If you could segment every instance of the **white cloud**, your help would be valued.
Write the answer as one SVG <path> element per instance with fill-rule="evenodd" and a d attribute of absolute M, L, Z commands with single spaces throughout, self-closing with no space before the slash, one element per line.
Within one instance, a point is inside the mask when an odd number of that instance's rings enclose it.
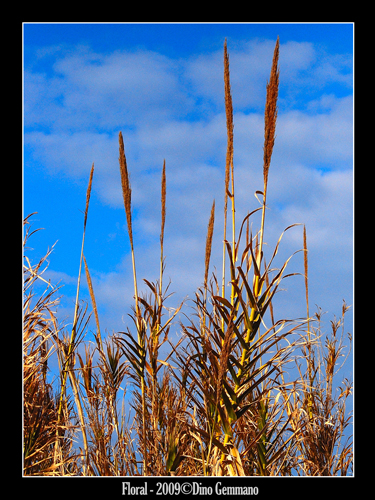
<path fill-rule="evenodd" d="M 190 199 L 202 189 L 206 175 L 217 183 L 224 173 L 226 140 L 225 119 L 222 113 L 205 122 L 167 121 L 161 126 L 147 124 L 138 127 L 136 132 L 124 131 L 125 150 L 130 171 L 135 203 L 147 203 L 150 189 L 155 192 L 159 185 L 159 177 L 164 158 L 166 159 L 170 190 L 178 189 L 180 194 L 187 193 Z M 272 169 L 282 172 L 281 184 L 288 183 L 290 170 L 296 165 L 304 165 L 314 168 L 334 170 L 352 168 L 352 99 L 348 98 L 331 100 L 331 107 L 328 112 L 312 114 L 308 112 L 294 111 L 279 114 L 276 140 Z M 118 169 L 118 135 L 88 131 L 71 133 L 63 132 L 47 133 L 35 131 L 25 134 L 26 147 L 31 149 L 35 157 L 52 172 L 78 178 L 86 178 L 91 165 L 95 161 L 97 181 L 94 186 L 104 201 L 112 206 L 122 206 Z M 248 184 L 240 182 L 240 190 L 249 189 L 251 193 L 259 188 L 262 161 L 263 131 L 263 118 L 261 114 L 250 114 L 236 113 L 234 118 L 235 128 L 235 163 L 241 179 L 241 172 L 250 172 L 252 177 Z M 274 194 L 277 200 L 285 189 L 277 189 Z"/>
<path fill-rule="evenodd" d="M 323 49 L 316 47 L 311 43 L 289 41 L 280 45 L 280 101 L 286 106 L 294 105 L 297 99 L 301 102 L 301 92 L 306 97 L 306 92 L 313 93 L 318 87 L 319 91 L 331 83 L 339 83 L 349 91 L 352 85 L 352 59 L 350 55 L 334 55 L 326 53 Z M 270 68 L 274 47 L 274 41 L 268 40 L 254 40 L 236 44 L 229 48 L 231 86 L 233 98 L 234 109 L 246 109 L 263 110 L 265 101 L 265 86 L 270 74 Z M 186 77 L 190 81 L 194 91 L 216 106 L 222 106 L 224 98 L 223 77 L 223 55 L 221 47 L 218 51 L 208 54 L 200 55 L 186 62 Z"/>
<path fill-rule="evenodd" d="M 43 278 L 47 280 L 48 281 L 50 280 L 52 284 L 57 285 L 58 283 L 62 283 L 64 285 L 77 285 L 77 277 L 75 277 L 71 276 L 64 272 L 59 271 L 55 271 L 51 269 L 47 269 L 45 273 L 43 274 Z"/>
<path fill-rule="evenodd" d="M 158 53 L 144 50 L 130 51 L 119 51 L 109 54 L 98 54 L 86 47 L 54 49 L 55 62 L 49 74 L 37 72 L 30 66 L 25 73 L 25 125 L 46 125 L 56 129 L 79 130 L 83 128 L 109 130 L 119 127 L 131 127 L 148 122 L 161 124 L 172 118 L 179 119 L 201 112 L 199 119 L 212 116 L 212 112 L 223 111 L 223 56 L 221 47 L 215 52 L 190 57 L 186 60 L 172 59 Z M 352 82 L 351 69 L 351 60 L 349 56 L 328 54 L 310 44 L 290 41 L 281 45 L 280 54 L 281 80 L 281 101 L 286 93 L 290 105 L 296 94 L 325 86 L 333 82 L 349 88 Z M 265 97 L 265 85 L 269 75 L 274 45 L 274 41 L 253 40 L 229 47 L 232 91 L 235 109 L 242 110 L 252 107 L 256 110 L 263 109 Z"/>
<path fill-rule="evenodd" d="M 26 125 L 34 125 L 46 123 L 56 129 L 80 130 L 84 127 L 91 129 L 110 129 L 121 126 L 130 127 L 145 120 L 158 122 L 180 112 L 181 106 L 189 106 L 189 99 L 179 84 L 178 69 L 171 60 L 162 55 L 148 51 L 126 52 L 117 52 L 107 55 L 97 54 L 83 46 L 73 51 L 69 50 L 64 55 L 58 54 L 58 58 L 53 66 L 54 74 L 48 77 L 43 74 L 35 74 L 29 70 L 25 72 Z M 42 100 L 47 96 L 47 101 Z"/>
<path fill-rule="evenodd" d="M 38 74 L 29 69 L 25 77 L 25 147 L 51 174 L 86 179 L 93 161 L 96 167 L 93 188 L 105 205 L 116 208 L 123 207 L 118 164 L 118 131 L 122 129 L 133 191 L 135 246 L 139 280 L 158 278 L 160 211 L 160 175 L 164 157 L 167 167 L 166 276 L 170 276 L 177 301 L 187 294 L 191 295 L 203 281 L 205 236 L 212 200 L 216 200 L 216 218 L 212 262 L 220 269 L 222 246 L 222 231 L 226 135 L 223 97 L 222 50 L 180 61 L 149 51 L 121 52 L 103 55 L 82 47 L 78 50 L 57 52 L 53 75 Z M 312 285 L 312 296 L 318 296 L 319 287 L 326 290 L 329 300 L 333 282 L 339 290 L 341 275 L 346 282 L 351 275 L 352 179 L 352 97 L 336 97 L 331 89 L 325 94 L 324 86 L 336 81 L 347 89 L 350 85 L 349 58 L 329 56 L 308 43 L 287 42 L 281 45 L 280 63 L 283 104 L 279 113 L 275 149 L 270 171 L 267 222 L 267 237 L 271 248 L 287 225 L 297 222 L 306 223 L 311 258 L 320 282 Z M 253 41 L 229 47 L 232 89 L 235 112 L 234 120 L 236 204 L 238 226 L 247 212 L 258 206 L 253 194 L 264 185 L 262 179 L 265 84 L 269 74 L 274 41 Z M 109 324 L 116 328 L 112 319 L 132 303 L 133 286 L 130 262 L 127 254 L 114 273 L 92 268 L 96 300 L 103 304 Z M 301 230 L 287 234 L 279 259 L 285 258 L 302 246 Z M 300 110 L 293 108 L 304 90 L 312 95 Z M 329 172 L 323 176 L 319 169 L 325 169 Z M 285 107 L 290 97 L 292 108 Z M 297 256 L 296 269 L 302 263 Z"/>
<path fill-rule="evenodd" d="M 352 117 L 352 97 L 346 97 L 341 99 L 335 99 L 331 109 L 325 113 L 318 113 L 313 115 L 299 111 L 290 111 L 279 116 L 277 127 L 277 139 L 281 146 L 282 156 L 281 161 L 303 161 L 315 167 L 319 166 L 332 169 L 343 168 L 351 168 L 353 148 Z"/>

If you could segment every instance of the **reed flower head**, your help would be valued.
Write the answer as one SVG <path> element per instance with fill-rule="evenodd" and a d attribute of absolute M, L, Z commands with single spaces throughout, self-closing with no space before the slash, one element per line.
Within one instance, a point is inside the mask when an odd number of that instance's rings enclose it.
<path fill-rule="evenodd" d="M 233 109 L 231 92 L 230 81 L 229 58 L 227 50 L 227 42 L 225 39 L 224 48 L 224 74 L 225 96 L 225 104 L 227 127 L 227 148 L 226 163 L 225 182 L 226 194 L 225 199 L 225 203 L 227 203 L 227 194 L 229 186 L 229 177 L 230 169 L 233 164 Z"/>
<path fill-rule="evenodd" d="M 210 258 L 211 256 L 212 242 L 214 226 L 215 210 L 215 201 L 214 199 L 211 211 L 210 216 L 208 227 L 206 242 L 205 261 L 205 274 L 204 281 L 205 287 L 207 284 Z"/>
<path fill-rule="evenodd" d="M 279 50 L 279 37 L 278 37 L 274 51 L 273 60 L 270 77 L 270 80 L 267 84 L 267 94 L 265 110 L 265 128 L 264 151 L 264 163 L 263 168 L 264 182 L 265 188 L 267 185 L 268 175 L 273 149 L 275 139 L 275 135 L 277 115 L 277 104 L 279 80 L 279 70 L 278 66 Z"/>
<path fill-rule="evenodd" d="M 86 195 L 86 204 L 84 218 L 84 229 L 86 226 L 88 211 L 89 204 L 91 193 L 92 183 L 94 171 L 94 164 L 93 162 L 92 167 L 90 173 L 89 182 Z"/>
<path fill-rule="evenodd" d="M 161 190 L 161 233 L 160 238 L 161 244 L 163 244 L 164 236 L 165 221 L 166 211 L 166 169 L 165 160 L 164 160 L 162 173 Z"/>
<path fill-rule="evenodd" d="M 119 136 L 119 157 L 121 180 L 123 197 L 126 215 L 131 248 L 133 248 L 132 223 L 131 212 L 131 189 L 129 176 L 127 166 L 126 158 L 124 149 L 124 145 L 122 133 L 120 131 Z"/>

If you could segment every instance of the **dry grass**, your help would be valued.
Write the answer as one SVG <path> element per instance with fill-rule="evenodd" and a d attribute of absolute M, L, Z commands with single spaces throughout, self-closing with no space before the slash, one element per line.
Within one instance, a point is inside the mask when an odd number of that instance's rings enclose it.
<path fill-rule="evenodd" d="M 305 225 L 302 238 L 306 295 L 306 318 L 293 321 L 287 318 L 275 319 L 272 304 L 283 280 L 294 275 L 286 273 L 290 258 L 279 268 L 272 268 L 285 231 L 294 230 L 297 225 L 289 226 L 281 235 L 267 263 L 263 254 L 267 184 L 276 131 L 277 117 L 279 39 L 277 39 L 267 91 L 263 166 L 264 182 L 261 207 L 249 213 L 237 231 L 235 220 L 233 113 L 227 43 L 224 44 L 224 83 L 227 126 L 227 146 L 224 199 L 223 262 L 222 277 L 210 272 L 215 213 L 215 201 L 208 219 L 203 282 L 194 299 L 195 314 L 184 317 L 178 328 L 184 335 L 177 344 L 172 342 L 170 333 L 182 305 L 166 316 L 169 285 L 163 289 L 164 255 L 164 235 L 166 224 L 166 165 L 164 160 L 161 178 L 160 275 L 156 284 L 144 279 L 149 293 L 138 295 L 132 222 L 131 189 L 122 133 L 119 134 L 119 165 L 125 212 L 131 249 L 134 284 L 134 306 L 130 324 L 124 331 L 102 338 L 93 284 L 83 252 L 94 166 L 89 175 L 73 327 L 70 336 L 56 320 L 57 290 L 43 277 L 48 255 L 33 267 L 25 253 L 24 286 L 24 475 L 135 476 L 284 476 L 349 475 L 353 473 L 353 455 L 350 431 L 351 417 L 346 408 L 351 392 L 350 381 L 337 382 L 338 373 L 349 355 L 351 338 L 345 334 L 344 319 L 348 307 L 344 304 L 340 319 L 331 322 L 331 333 L 323 333 L 320 311 L 312 319 L 309 312 L 307 242 Z M 79 299 L 82 259 L 84 263 L 96 327 L 94 344 L 85 340 L 89 315 Z M 51 355 L 58 357 L 59 375 L 52 383 L 49 376 Z M 231 200 L 232 222 L 231 242 L 227 237 L 227 198 Z M 250 221 L 259 209 L 262 214 L 259 230 L 253 234 Z M 28 217 L 25 221 L 25 244 L 32 234 Z M 36 291 L 36 282 L 43 282 L 46 288 L 39 298 Z M 230 279 L 226 282 L 226 266 L 230 268 Z"/>

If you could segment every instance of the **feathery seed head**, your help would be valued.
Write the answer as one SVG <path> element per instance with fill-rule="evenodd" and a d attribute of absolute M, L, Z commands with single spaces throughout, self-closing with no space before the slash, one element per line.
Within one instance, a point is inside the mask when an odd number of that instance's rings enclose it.
<path fill-rule="evenodd" d="M 131 188 L 124 148 L 124 145 L 122 133 L 120 131 L 119 136 L 119 157 L 121 180 L 123 197 L 127 221 L 129 237 L 130 239 L 131 247 L 133 247 L 132 227 L 131 210 Z"/>
<path fill-rule="evenodd" d="M 279 52 L 279 38 L 278 36 L 274 51 L 273 60 L 269 83 L 267 83 L 267 94 L 265 112 L 265 128 L 264 151 L 264 160 L 263 171 L 265 188 L 267 185 L 268 175 L 275 138 L 276 123 L 277 117 L 277 100 L 278 96 L 279 74 L 278 64 Z"/>
<path fill-rule="evenodd" d="M 94 171 L 94 164 L 93 162 L 90 173 L 89 182 L 86 195 L 86 204 L 84 218 L 84 227 L 86 227 L 87 218 L 88 212 L 89 203 L 91 194 L 92 183 Z"/>
<path fill-rule="evenodd" d="M 211 256 L 212 242 L 214 226 L 215 210 L 215 201 L 214 199 L 212 207 L 209 221 L 206 241 L 205 264 L 205 276 L 204 281 L 205 287 L 207 284 L 210 258 Z"/>

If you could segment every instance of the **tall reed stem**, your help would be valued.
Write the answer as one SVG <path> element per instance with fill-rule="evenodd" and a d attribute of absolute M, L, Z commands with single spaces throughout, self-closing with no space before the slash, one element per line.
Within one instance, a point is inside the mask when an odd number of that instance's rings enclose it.
<path fill-rule="evenodd" d="M 131 188 L 125 153 L 122 133 L 120 131 L 119 136 L 119 159 L 122 189 L 125 210 L 126 214 L 129 238 L 130 242 L 132 262 L 135 300 L 136 315 L 137 340 L 142 352 L 139 353 L 140 362 L 141 366 L 145 366 L 143 360 L 145 347 L 144 332 L 140 310 L 139 303 L 137 282 L 134 250 L 132 228 L 131 203 Z M 143 450 L 144 456 L 143 460 L 144 468 L 144 475 L 148 474 L 147 460 L 146 419 L 145 379 L 144 374 L 144 369 L 142 369 L 141 377 L 142 407 L 142 416 Z"/>
<path fill-rule="evenodd" d="M 134 249 L 133 240 L 132 225 L 131 202 L 131 189 L 130 180 L 128 172 L 122 133 L 120 131 L 119 136 L 119 145 L 120 155 L 119 159 L 122 188 L 123 197 L 126 215 L 128 231 L 131 249 L 132 266 L 133 272 L 133 277 L 135 300 L 137 321 L 140 321 L 140 313 L 138 297 L 138 293 L 136 271 Z M 139 328 L 137 328 L 139 335 Z"/>
<path fill-rule="evenodd" d="M 233 109 L 230 82 L 229 58 L 227 48 L 227 41 L 225 38 L 224 47 L 224 80 L 225 102 L 227 137 L 226 167 L 225 174 L 225 191 L 224 214 L 224 232 L 223 255 L 223 266 L 222 297 L 225 298 L 225 268 L 226 246 L 227 212 L 227 201 L 229 196 L 231 200 L 232 214 L 232 261 L 234 266 L 236 259 L 235 236 L 235 207 L 234 176 L 233 153 L 234 148 L 233 143 Z M 224 438 L 224 446 L 233 438 L 231 430 L 228 434 L 226 430 Z M 235 292 L 233 284 L 231 290 L 231 303 L 233 306 Z M 224 318 L 222 318 L 222 331 L 224 331 Z M 229 180 L 231 180 L 231 193 L 229 190 Z M 231 274 L 231 282 L 236 278 Z M 221 463 L 224 459 L 224 453 L 221 456 Z M 224 347 L 224 338 L 221 345 Z M 220 405 L 223 403 L 220 400 Z"/>
<path fill-rule="evenodd" d="M 223 266 L 222 293 L 222 297 L 225 298 L 225 267 L 226 247 L 227 217 L 227 208 L 228 196 L 230 197 L 232 209 L 232 259 L 234 264 L 236 259 L 235 256 L 235 208 L 234 185 L 233 147 L 233 109 L 230 84 L 229 58 L 227 50 L 227 42 L 225 39 L 224 48 L 224 79 L 225 101 L 227 135 L 227 137 L 226 169 L 225 170 L 225 189 L 224 212 L 224 232 L 223 255 Z M 231 295 L 231 301 L 233 304 L 234 294 L 234 290 L 232 286 Z M 229 182 L 231 179 L 231 193 L 229 190 Z M 230 279 L 234 279 L 233 275 Z"/>
<path fill-rule="evenodd" d="M 72 362 L 73 354 L 77 332 L 78 311 L 79 305 L 79 296 L 81 276 L 83 255 L 87 220 L 89 204 L 91 193 L 92 183 L 94 171 L 94 164 L 92 164 L 86 196 L 86 203 L 84 215 L 84 224 L 81 248 L 79 269 L 74 314 L 71 336 L 68 351 L 65 360 L 58 409 L 58 425 L 61 422 L 64 396 L 66 391 L 66 387 L 67 375 L 70 369 Z M 80 409 L 79 413 L 86 457 L 86 462 L 88 459 L 88 447 L 84 422 L 83 421 L 83 415 L 78 395 L 78 391 L 76 391 L 76 384 L 74 378 L 71 379 L 75 397 L 78 398 L 78 408 Z M 55 464 L 57 460 L 58 448 L 58 440 L 57 438 L 55 449 Z"/>
<path fill-rule="evenodd" d="M 308 390 L 308 412 L 310 419 L 312 418 L 313 396 L 313 383 L 312 368 L 311 343 L 310 321 L 309 308 L 308 279 L 308 253 L 307 244 L 306 227 L 304 224 L 303 235 L 304 264 L 305 284 L 306 303 L 307 325 L 307 342 L 308 356 L 307 358 L 309 387 Z"/>
<path fill-rule="evenodd" d="M 277 104 L 279 80 L 279 71 L 278 67 L 279 51 L 279 37 L 278 37 L 275 46 L 269 84 L 267 82 L 267 94 L 265 110 L 265 127 L 264 144 L 263 175 L 264 181 L 262 214 L 257 261 L 259 271 L 262 258 L 264 235 L 265 216 L 267 192 L 268 180 L 268 175 L 274 146 L 277 116 Z M 257 275 L 255 285 L 255 294 L 257 297 L 261 290 L 258 290 L 259 282 L 259 278 Z"/>
<path fill-rule="evenodd" d="M 268 176 L 275 138 L 276 123 L 277 117 L 277 105 L 279 78 L 278 60 L 279 56 L 279 36 L 275 46 L 269 84 L 267 82 L 267 93 L 265 111 L 265 126 L 264 149 L 263 178 L 264 182 L 263 191 L 263 198 L 261 224 L 259 242 L 256 257 L 256 264 L 259 272 L 254 275 L 254 297 L 256 301 L 261 293 L 261 288 L 259 285 L 259 280 L 262 257 L 264 235 L 265 217 Z M 248 350 L 244 348 L 242 352 L 240 366 L 243 366 Z M 257 312 L 256 308 L 252 307 L 250 315 L 250 322 L 253 322 Z M 245 339 L 247 344 L 250 342 L 251 332 L 252 331 L 248 330 Z M 238 378 L 242 373 L 242 369 L 239 367 Z"/>

